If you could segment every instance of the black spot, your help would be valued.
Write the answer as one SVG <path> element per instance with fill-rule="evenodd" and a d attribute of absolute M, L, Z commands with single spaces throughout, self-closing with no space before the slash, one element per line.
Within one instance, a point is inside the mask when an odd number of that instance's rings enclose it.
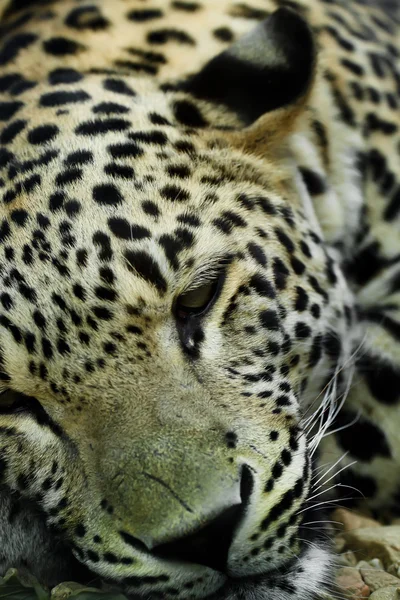
<path fill-rule="evenodd" d="M 59 151 L 52 149 L 51 150 L 47 150 L 35 161 L 35 165 L 40 166 L 47 166 L 54 158 L 58 156 L 59 152 Z M 31 168 L 30 166 L 28 170 Z"/>
<path fill-rule="evenodd" d="M 79 82 L 83 79 L 83 75 L 74 69 L 70 68 L 59 68 L 54 70 L 49 73 L 49 82 L 51 85 L 66 84 L 71 84 Z"/>
<path fill-rule="evenodd" d="M 59 132 L 57 125 L 45 124 L 37 127 L 29 131 L 27 137 L 29 142 L 34 145 L 38 145 L 46 143 L 52 141 L 56 137 Z"/>
<path fill-rule="evenodd" d="M 319 282 L 315 276 L 311 275 L 310 274 L 309 278 L 309 282 L 315 291 L 324 298 L 325 302 L 327 302 L 329 298 L 329 296 L 327 292 L 321 286 Z"/>
<path fill-rule="evenodd" d="M 355 47 L 353 43 L 341 35 L 337 30 L 337 29 L 332 26 L 328 25 L 323 29 L 328 32 L 336 41 L 343 49 L 349 52 L 353 52 L 355 49 Z"/>
<path fill-rule="evenodd" d="M 10 310 L 13 306 L 13 301 L 11 297 L 8 293 L 2 293 L 0 296 L 0 301 L 2 305 L 5 310 Z M 4 368 L 2 363 L 1 360 L 1 354 L 0 357 L 0 364 L 2 369 Z"/>
<path fill-rule="evenodd" d="M 32 45 L 38 38 L 38 36 L 32 33 L 20 33 L 15 35 L 5 42 L 0 52 L 0 66 L 3 66 L 16 59 L 20 52 L 20 51 L 25 49 Z"/>
<path fill-rule="evenodd" d="M 386 92 L 386 100 L 388 104 L 389 108 L 394 109 L 392 110 L 397 110 L 399 107 L 398 101 L 395 95 L 389 92 Z"/>
<path fill-rule="evenodd" d="M 93 235 L 93 243 L 99 247 L 99 256 L 100 260 L 105 261 L 110 261 L 113 255 L 111 247 L 110 240 L 109 236 L 99 231 Z"/>
<path fill-rule="evenodd" d="M 8 165 L 13 159 L 14 158 L 14 154 L 10 152 L 6 149 L 4 148 L 0 148 L 0 167 L 4 167 Z"/>
<path fill-rule="evenodd" d="M 311 307 L 311 313 L 314 318 L 319 319 L 321 315 L 321 310 L 319 305 L 317 304 L 313 304 Z"/>
<path fill-rule="evenodd" d="M 371 86 L 367 88 L 367 89 L 369 96 L 370 101 L 375 104 L 380 104 L 381 100 L 380 92 Z"/>
<path fill-rule="evenodd" d="M 92 108 L 93 113 L 98 114 L 127 114 L 130 110 L 129 108 L 123 105 L 112 102 L 101 102 Z"/>
<path fill-rule="evenodd" d="M 117 187 L 113 184 L 101 184 L 93 187 L 93 198 L 95 202 L 101 205 L 108 206 L 117 206 L 123 202 L 123 197 L 121 193 Z"/>
<path fill-rule="evenodd" d="M 318 335 L 313 340 L 309 358 L 309 365 L 311 368 L 313 367 L 318 363 L 321 358 L 322 354 L 322 336 Z"/>
<path fill-rule="evenodd" d="M 157 125 L 171 125 L 171 124 L 166 118 L 161 115 L 153 112 L 149 114 L 149 119 L 152 124 Z"/>
<path fill-rule="evenodd" d="M 176 42 L 180 44 L 195 45 L 194 39 L 185 32 L 183 31 L 172 28 L 163 28 L 156 30 L 154 30 L 148 33 L 147 38 L 148 43 L 157 45 L 161 45 L 165 44 L 169 42 Z"/>
<path fill-rule="evenodd" d="M 67 104 L 71 104 L 80 103 L 84 102 L 90 99 L 90 96 L 83 90 L 66 91 L 60 90 L 61 91 L 47 93 L 42 95 L 39 102 L 40 106 L 47 107 L 52 107 L 63 106 Z"/>
<path fill-rule="evenodd" d="M 371 65 L 377 77 L 384 78 L 386 74 L 386 69 L 387 65 L 385 56 L 371 52 L 370 51 L 369 56 Z"/>
<path fill-rule="evenodd" d="M 128 143 L 120 143 L 108 146 L 108 151 L 112 157 L 116 159 L 121 158 L 134 158 L 142 156 L 144 152 L 142 148 L 136 144 L 132 142 Z"/>
<path fill-rule="evenodd" d="M 87 557 L 89 560 L 90 561 L 95 563 L 99 562 L 100 559 L 99 554 L 91 550 L 87 550 Z"/>
<path fill-rule="evenodd" d="M 126 82 L 120 79 L 106 79 L 103 84 L 105 89 L 113 92 L 119 94 L 125 95 L 129 97 L 133 97 L 137 95 L 126 83 Z"/>
<path fill-rule="evenodd" d="M 0 121 L 6 121 L 10 119 L 22 108 L 23 104 L 22 102 L 14 101 L 9 102 L 0 102 Z"/>
<path fill-rule="evenodd" d="M 349 263 L 347 263 L 346 268 L 347 274 L 351 276 L 360 285 L 364 284 L 371 279 L 383 268 L 388 264 L 385 258 L 381 256 L 379 242 L 373 241 L 362 249 L 358 251 Z"/>
<path fill-rule="evenodd" d="M 247 247 L 248 250 L 251 257 L 259 264 L 264 267 L 266 267 L 267 263 L 267 259 L 264 250 L 257 244 L 253 242 L 250 242 Z"/>
<path fill-rule="evenodd" d="M 139 142 L 147 144 L 153 144 L 162 146 L 167 143 L 168 139 L 165 133 L 161 131 L 155 130 L 154 131 L 136 132 L 129 133 L 128 138 L 135 142 Z"/>
<path fill-rule="evenodd" d="M 325 192 L 327 187 L 325 182 L 321 175 L 312 170 L 305 167 L 300 167 L 299 169 L 302 176 L 304 182 L 310 195 L 312 196 L 321 194 Z"/>
<path fill-rule="evenodd" d="M 69 184 L 73 183 L 81 179 L 82 175 L 82 169 L 74 167 L 66 170 L 58 174 L 56 178 L 55 182 L 58 187 L 62 187 Z"/>
<path fill-rule="evenodd" d="M 392 457 L 390 449 L 385 435 L 378 425 L 373 423 L 365 418 L 352 411 L 342 409 L 335 421 L 335 429 L 341 429 L 335 434 L 340 445 L 345 451 L 349 451 L 352 456 L 362 461 L 369 462 L 377 456 Z"/>
<path fill-rule="evenodd" d="M 163 294 L 167 291 L 167 283 L 161 272 L 158 264 L 148 253 L 141 251 L 126 251 L 124 254 L 128 268 L 131 272 L 135 273 L 140 277 L 158 289 Z"/>
<path fill-rule="evenodd" d="M 65 160 L 65 164 L 68 166 L 76 166 L 83 165 L 89 163 L 93 161 L 93 156 L 92 152 L 84 150 L 79 150 L 69 154 Z"/>
<path fill-rule="evenodd" d="M 344 57 L 341 61 L 342 66 L 345 67 L 348 71 L 357 76 L 363 76 L 365 73 L 364 69 L 362 66 L 355 62 Z"/>
<path fill-rule="evenodd" d="M 165 199 L 174 202 L 184 202 L 189 200 L 190 196 L 188 192 L 184 189 L 179 186 L 175 185 L 167 185 L 160 189 L 160 195 Z"/>
<path fill-rule="evenodd" d="M 184 165 L 171 165 L 167 167 L 166 171 L 170 177 L 176 177 L 181 179 L 185 179 L 190 177 L 191 173 L 191 171 L 188 166 Z"/>
<path fill-rule="evenodd" d="M 155 75 L 158 71 L 158 67 L 152 64 L 141 62 L 137 62 L 129 60 L 117 60 L 113 62 L 117 67 L 130 70 L 136 72 L 142 72 Z"/>
<path fill-rule="evenodd" d="M 394 365 L 376 356 L 365 354 L 357 360 L 357 369 L 364 377 L 370 392 L 376 399 L 384 404 L 391 405 L 397 404 L 400 400 L 400 369 Z"/>
<path fill-rule="evenodd" d="M 167 234 L 160 236 L 159 241 L 160 245 L 162 246 L 169 261 L 173 269 L 176 270 L 179 268 L 179 254 L 182 250 L 191 246 L 193 242 L 193 237 L 191 233 L 187 230 L 181 230 L 186 232 L 186 235 L 178 235 L 174 236 Z"/>
<path fill-rule="evenodd" d="M 201 7 L 200 3 L 189 1 L 176 0 L 171 3 L 172 8 L 186 12 L 188 12 L 192 13 L 198 11 Z"/>
<path fill-rule="evenodd" d="M 23 120 L 17 120 L 12 122 L 6 127 L 3 130 L 0 137 L 0 144 L 6 144 L 11 143 L 19 133 L 23 131 L 26 126 L 27 121 Z"/>
<path fill-rule="evenodd" d="M 296 286 L 296 298 L 294 307 L 297 311 L 301 312 L 306 310 L 308 305 L 308 295 L 305 290 L 301 287 L 300 286 Z"/>
<path fill-rule="evenodd" d="M 273 263 L 273 269 L 275 284 L 277 288 L 281 290 L 285 289 L 287 284 L 287 280 L 290 274 L 288 269 L 281 259 L 279 257 L 275 257 Z"/>
<path fill-rule="evenodd" d="M 193 103 L 186 100 L 180 100 L 173 103 L 173 110 L 175 118 L 182 124 L 189 127 L 196 127 L 200 128 L 206 126 L 207 124 L 198 107 Z"/>
<path fill-rule="evenodd" d="M 122 165 L 115 163 L 109 163 L 104 167 L 104 171 L 107 175 L 111 175 L 113 177 L 125 179 L 134 179 L 135 175 L 134 169 L 128 165 Z"/>
<path fill-rule="evenodd" d="M 63 37 L 53 37 L 43 42 L 43 47 L 45 52 L 52 55 L 57 56 L 61 56 L 72 55 L 86 48 L 81 44 L 73 40 Z"/>
<path fill-rule="evenodd" d="M 79 249 L 78 251 L 77 249 L 76 256 L 77 264 L 81 267 L 85 267 L 87 263 L 87 258 L 88 254 L 86 250 L 84 249 Z"/>
<path fill-rule="evenodd" d="M 74 284 L 73 288 L 73 292 L 76 297 L 82 301 L 85 301 L 86 297 L 86 293 L 83 287 L 79 284 Z"/>
<path fill-rule="evenodd" d="M 167 62 L 166 58 L 163 53 L 141 50 L 143 49 L 130 47 L 126 49 L 131 55 L 138 56 L 151 63 L 161 64 L 165 64 Z"/>
<path fill-rule="evenodd" d="M 279 228 L 275 228 L 275 232 L 278 239 L 281 243 L 287 250 L 290 253 L 294 252 L 295 247 L 293 242 L 289 237 L 283 230 Z"/>
<path fill-rule="evenodd" d="M 340 355 L 341 351 L 341 343 L 340 338 L 336 332 L 332 331 L 328 331 L 323 337 L 323 343 L 324 349 L 327 355 L 334 360 L 337 361 Z"/>
<path fill-rule="evenodd" d="M 290 452 L 286 447 L 282 452 L 281 455 L 281 459 L 283 463 L 285 466 L 289 466 L 292 461 L 292 456 Z"/>
<path fill-rule="evenodd" d="M 51 212 L 54 212 L 61 209 L 63 207 L 65 200 L 65 196 L 63 192 L 56 192 L 50 196 L 49 203 L 49 208 Z"/>
<path fill-rule="evenodd" d="M 110 118 L 108 119 L 95 119 L 82 123 L 76 128 L 75 132 L 80 135 L 91 136 L 99 135 L 103 135 L 110 132 L 120 132 L 124 131 L 130 127 L 130 122 L 121 118 Z"/>
<path fill-rule="evenodd" d="M 400 213 L 400 184 L 395 190 L 384 212 L 384 219 L 387 221 L 392 221 L 397 218 Z"/>
<path fill-rule="evenodd" d="M 261 324 L 263 327 L 269 330 L 279 330 L 280 328 L 279 316 L 278 316 L 277 312 L 271 309 L 268 309 L 261 311 L 259 316 Z"/>
<path fill-rule="evenodd" d="M 355 115 L 351 107 L 346 100 L 344 96 L 340 90 L 335 83 L 333 79 L 328 78 L 331 84 L 332 94 L 338 110 L 339 116 L 343 122 L 352 127 L 356 127 L 356 120 Z"/>
<path fill-rule="evenodd" d="M 82 523 L 79 523 L 75 528 L 75 534 L 79 537 L 84 537 L 86 533 L 86 529 Z"/>
<path fill-rule="evenodd" d="M 111 231 L 115 236 L 121 239 L 130 240 L 138 240 L 151 237 L 150 231 L 143 227 L 137 225 L 131 224 L 125 219 L 116 217 L 108 219 L 108 224 Z"/>
<path fill-rule="evenodd" d="M 177 151 L 180 152 L 191 155 L 196 154 L 196 150 L 194 145 L 193 143 L 186 140 L 180 140 L 176 142 L 174 146 Z"/>
<path fill-rule="evenodd" d="M 101 320 L 108 321 L 112 319 L 113 315 L 111 311 L 107 308 L 103 306 L 95 306 L 91 309 L 96 317 Z"/>
<path fill-rule="evenodd" d="M 306 323 L 302 322 L 297 322 L 295 328 L 295 334 L 298 339 L 304 339 L 308 338 L 311 334 L 311 329 Z"/>
<path fill-rule="evenodd" d="M 214 29 L 213 34 L 215 38 L 223 42 L 232 42 L 234 38 L 234 34 L 233 33 L 228 27 L 221 27 Z"/>
<path fill-rule="evenodd" d="M 294 272 L 298 275 L 302 275 L 303 274 L 305 270 L 305 266 L 303 262 L 299 260 L 296 256 L 291 256 L 290 259 L 290 263 L 292 267 Z"/>
<path fill-rule="evenodd" d="M 16 224 L 22 227 L 24 226 L 28 217 L 29 216 L 27 211 L 23 209 L 16 209 L 12 211 L 11 216 L 11 220 Z"/>
<path fill-rule="evenodd" d="M 92 5 L 74 8 L 68 15 L 65 20 L 65 24 L 70 27 L 79 30 L 83 30 L 87 29 L 94 30 L 104 30 L 109 26 L 109 22 L 100 12 L 99 7 Z"/>
<path fill-rule="evenodd" d="M 252 276 L 250 280 L 249 285 L 259 296 L 267 297 L 272 299 L 276 297 L 275 291 L 271 283 L 262 275 L 257 274 Z"/>
<path fill-rule="evenodd" d="M 0 92 L 3 92 L 8 91 L 14 87 L 14 85 L 16 85 L 22 80 L 22 76 L 20 74 L 14 73 L 10 73 L 0 77 Z"/>
<path fill-rule="evenodd" d="M 141 205 L 144 212 L 147 214 L 156 218 L 161 214 L 157 204 L 149 200 L 147 201 L 143 201 Z"/>
<path fill-rule="evenodd" d="M 14 84 L 10 90 L 10 93 L 14 96 L 18 96 L 29 90 L 34 88 L 37 84 L 36 82 L 22 79 L 20 81 Z"/>
<path fill-rule="evenodd" d="M 246 222 L 237 214 L 231 211 L 224 211 L 219 218 L 213 220 L 213 225 L 217 227 L 221 231 L 226 234 L 230 234 L 236 226 L 241 228 L 246 227 Z"/>
<path fill-rule="evenodd" d="M 366 135 L 370 134 L 377 131 L 390 136 L 397 132 L 398 128 L 397 124 L 393 122 L 382 119 L 376 114 L 371 112 L 366 115 Z"/>
<path fill-rule="evenodd" d="M 248 19 L 262 20 L 267 18 L 270 13 L 265 10 L 254 8 L 244 3 L 238 3 L 233 6 L 230 12 L 231 16 Z M 287 6 L 287 2 L 280 1 L 279 4 L 282 5 Z"/>
<path fill-rule="evenodd" d="M 127 13 L 127 19 L 137 22 L 143 22 L 163 17 L 163 12 L 159 9 L 139 9 L 137 10 L 133 10 Z"/>
<path fill-rule="evenodd" d="M 288 490 L 277 504 L 273 506 L 266 518 L 262 521 L 261 526 L 261 530 L 266 530 L 270 524 L 278 519 L 281 515 L 292 507 L 294 500 L 294 493 L 292 490 Z"/>

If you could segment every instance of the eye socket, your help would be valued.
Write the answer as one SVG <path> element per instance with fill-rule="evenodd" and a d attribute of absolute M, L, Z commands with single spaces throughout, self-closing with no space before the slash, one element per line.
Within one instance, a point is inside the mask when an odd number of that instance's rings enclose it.
<path fill-rule="evenodd" d="M 215 298 L 218 287 L 218 280 L 205 284 L 195 289 L 189 291 L 179 296 L 176 302 L 175 310 L 177 318 L 185 319 L 194 315 L 199 315 L 205 312 L 210 305 L 213 299 Z"/>
<path fill-rule="evenodd" d="M 24 413 L 31 412 L 33 406 L 38 403 L 36 399 L 32 398 L 16 392 L 10 389 L 8 389 L 0 394 L 0 414 L 19 414 Z"/>

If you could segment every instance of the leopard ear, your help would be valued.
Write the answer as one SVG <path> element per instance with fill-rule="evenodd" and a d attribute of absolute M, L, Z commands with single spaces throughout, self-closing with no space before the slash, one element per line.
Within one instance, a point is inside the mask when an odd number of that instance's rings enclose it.
<path fill-rule="evenodd" d="M 265 113 L 297 103 L 306 96 L 312 85 L 316 62 L 316 45 L 312 31 L 303 17 L 292 9 L 281 8 L 226 50 L 207 63 L 200 72 L 193 76 L 186 86 L 186 90 L 196 97 L 220 103 L 237 113 L 246 125 L 250 125 Z"/>

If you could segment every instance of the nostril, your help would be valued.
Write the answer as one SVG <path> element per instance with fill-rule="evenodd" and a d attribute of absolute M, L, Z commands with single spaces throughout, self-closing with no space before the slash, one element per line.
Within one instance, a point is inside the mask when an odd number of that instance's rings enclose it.
<path fill-rule="evenodd" d="M 196 532 L 175 541 L 160 545 L 153 548 L 154 554 L 160 558 L 184 562 L 190 562 L 206 566 L 219 571 L 225 571 L 228 557 L 228 552 L 238 525 L 244 514 L 253 488 L 253 478 L 249 467 L 243 467 L 241 479 L 241 504 L 233 506 L 227 509 L 205 526 Z"/>

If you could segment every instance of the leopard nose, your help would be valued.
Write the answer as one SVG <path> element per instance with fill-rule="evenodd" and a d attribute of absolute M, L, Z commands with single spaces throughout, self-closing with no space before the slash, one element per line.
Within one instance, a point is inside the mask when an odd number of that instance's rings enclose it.
<path fill-rule="evenodd" d="M 190 562 L 209 567 L 215 570 L 225 572 L 227 563 L 229 550 L 236 530 L 245 514 L 253 485 L 253 481 L 250 469 L 243 466 L 241 480 L 241 503 L 227 508 L 202 528 L 191 534 L 169 542 L 153 547 L 152 551 L 157 557 L 181 562 Z"/>

